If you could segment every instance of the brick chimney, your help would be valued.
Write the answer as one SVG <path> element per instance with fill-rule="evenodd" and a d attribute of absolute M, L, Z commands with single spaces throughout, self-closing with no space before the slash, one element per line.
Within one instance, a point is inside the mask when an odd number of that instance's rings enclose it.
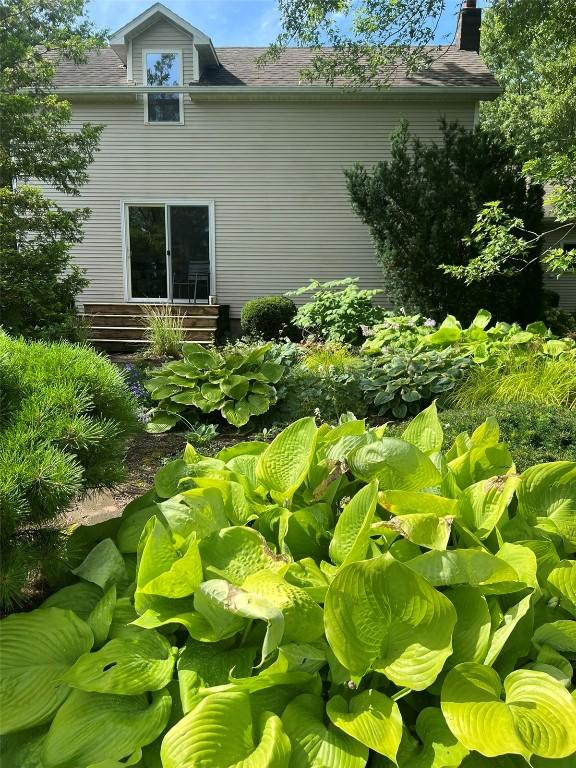
<path fill-rule="evenodd" d="M 456 47 L 461 50 L 475 51 L 479 53 L 480 47 L 480 31 L 482 10 L 478 8 L 476 0 L 463 0 L 463 2 L 458 21 L 456 37 Z"/>

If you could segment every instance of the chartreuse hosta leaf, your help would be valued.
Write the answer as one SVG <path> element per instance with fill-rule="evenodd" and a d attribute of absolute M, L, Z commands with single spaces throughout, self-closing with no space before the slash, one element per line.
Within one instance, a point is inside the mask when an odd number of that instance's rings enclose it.
<path fill-rule="evenodd" d="M 368 748 L 354 738 L 325 720 L 325 708 L 323 700 L 317 696 L 305 693 L 298 696 L 287 706 L 282 716 L 283 726 L 290 739 L 292 750 L 289 768 L 326 768 L 330 766 L 341 768 L 364 768 L 368 757 Z"/>
<path fill-rule="evenodd" d="M 329 551 L 332 562 L 339 565 L 345 565 L 365 558 L 369 544 L 372 524 L 378 496 L 378 483 L 374 481 L 357 492 L 344 508 L 336 524 Z"/>
<path fill-rule="evenodd" d="M 117 600 L 117 596 L 116 585 L 113 584 L 104 594 L 98 602 L 88 616 L 86 620 L 92 631 L 94 636 L 94 647 L 98 648 L 103 645 L 108 637 L 113 618 Z"/>
<path fill-rule="evenodd" d="M 154 517 L 147 522 L 144 530 L 137 579 L 137 591 L 149 595 L 158 595 L 171 598 L 179 598 L 191 596 L 202 580 L 202 565 L 195 533 L 190 538 L 181 551 L 176 549 L 169 531 L 160 518 Z"/>
<path fill-rule="evenodd" d="M 390 555 L 386 554 L 371 560 L 354 563 L 340 570 L 328 589 L 325 605 L 325 625 L 326 637 L 339 662 L 355 675 L 363 675 L 371 669 L 381 672 L 397 685 L 423 690 L 433 683 L 452 651 L 451 638 L 456 621 L 456 612 L 451 602 L 422 578 Z"/>
<path fill-rule="evenodd" d="M 448 586 L 460 584 L 467 584 L 480 587 L 485 594 L 503 594 L 521 589 L 526 586 L 520 582 L 516 571 L 499 558 L 485 551 L 468 549 L 458 549 L 443 552 L 439 551 L 429 552 L 411 559 L 407 563 L 408 567 L 425 578 L 429 582 L 435 586 Z"/>
<path fill-rule="evenodd" d="M 27 614 L 13 614 L 0 622 L 0 734 L 8 733 L 48 722 L 54 713 L 70 693 L 70 688 L 62 683 L 62 677 L 80 656 L 89 651 L 93 643 L 93 635 L 88 625 L 71 611 L 53 607 L 40 609 Z"/>
<path fill-rule="evenodd" d="M 452 638 L 453 652 L 447 663 L 451 666 L 468 661 L 483 662 L 490 646 L 491 626 L 491 617 L 486 598 L 478 588 L 463 585 L 448 589 L 444 593 L 455 607 L 457 614 L 457 619 Z"/>
<path fill-rule="evenodd" d="M 77 768 L 106 760 L 119 760 L 133 754 L 137 749 L 154 741 L 163 732 L 168 720 L 172 704 L 170 695 L 166 689 L 147 695 L 132 696 L 90 693 L 75 690 L 58 711 L 50 727 L 44 746 L 42 757 L 42 768 Z"/>
<path fill-rule="evenodd" d="M 409 738 L 409 734 L 405 730 L 397 758 L 399 768 L 457 768 L 462 764 L 462 760 L 469 754 L 469 750 L 458 741 L 448 727 L 440 709 L 435 707 L 427 707 L 419 713 L 415 726 L 415 730 L 419 740 Z"/>
<path fill-rule="evenodd" d="M 440 474 L 430 458 L 417 448 L 404 440 L 387 437 L 367 444 L 353 451 L 348 458 L 348 463 L 353 474 L 364 482 L 369 482 L 375 479 L 379 481 L 379 486 L 382 490 L 397 489 L 416 491 L 439 485 L 441 480 Z"/>
<path fill-rule="evenodd" d="M 486 538 L 503 517 L 521 481 L 520 475 L 503 475 L 482 480 L 467 487 L 460 498 L 460 516 L 464 524 L 481 539 Z"/>
<path fill-rule="evenodd" d="M 488 757 L 509 754 L 519 754 L 527 759 L 534 755 L 546 758 L 564 758 L 576 751 L 576 701 L 556 679 L 544 673 L 532 670 L 519 669 L 508 675 L 503 684 L 495 670 L 474 663 L 466 663 L 457 666 L 447 674 L 442 688 L 441 701 L 442 711 L 451 730 L 463 745 Z"/>
<path fill-rule="evenodd" d="M 341 696 L 334 696 L 327 703 L 326 711 L 329 718 L 335 726 L 367 747 L 385 756 L 394 761 L 402 736 L 402 719 L 398 705 L 387 696 L 375 690 L 368 689 L 353 696 L 348 700 Z"/>
<path fill-rule="evenodd" d="M 265 713 L 258 722 L 254 723 L 248 694 L 240 692 L 223 692 L 210 695 L 203 699 L 175 726 L 167 733 L 162 742 L 161 755 L 163 768 L 288 768 L 290 761 L 291 745 L 279 717 L 271 713 Z"/>
<path fill-rule="evenodd" d="M 203 540 L 200 544 L 200 552 L 206 578 L 224 578 L 232 584 L 241 585 L 247 576 L 263 569 L 278 570 L 284 569 L 291 560 L 285 555 L 278 555 L 274 553 L 263 536 L 254 529 L 241 526 L 225 528 Z"/>
<path fill-rule="evenodd" d="M 263 597 L 281 611 L 284 618 L 283 642 L 312 642 L 319 639 L 323 633 L 323 612 L 321 608 L 305 591 L 283 579 L 279 574 L 268 570 L 263 570 L 248 576 L 243 584 L 243 588 L 249 592 Z"/>
<path fill-rule="evenodd" d="M 440 451 L 442 447 L 444 436 L 442 426 L 437 414 L 436 401 L 418 414 L 410 423 L 402 434 L 402 439 L 415 446 L 427 455 Z"/>
<path fill-rule="evenodd" d="M 481 481 L 498 476 L 505 475 L 513 471 L 514 463 L 508 448 L 503 444 L 492 445 L 472 448 L 448 463 L 448 467 L 454 476 L 458 486 L 462 489 Z"/>
<path fill-rule="evenodd" d="M 85 559 L 72 573 L 81 578 L 97 585 L 103 590 L 113 583 L 121 583 L 127 580 L 125 561 L 112 539 L 104 539 L 91 550 Z"/>
<path fill-rule="evenodd" d="M 396 517 L 375 524 L 374 528 L 377 532 L 386 529 L 396 532 L 409 541 L 428 549 L 445 550 L 449 542 L 453 517 L 439 517 L 434 514 L 423 514 L 415 513 Z"/>
<path fill-rule="evenodd" d="M 257 478 L 264 487 L 269 490 L 272 496 L 280 501 L 291 499 L 294 494 L 304 481 L 312 465 L 316 443 L 317 429 L 313 417 L 306 417 L 295 422 L 281 432 L 260 456 L 257 465 Z"/>
<path fill-rule="evenodd" d="M 561 598 L 563 607 L 564 607 L 576 616 L 576 561 L 572 560 L 562 560 L 548 575 L 547 580 L 549 589 L 552 594 Z"/>
<path fill-rule="evenodd" d="M 568 620 L 559 620 L 552 622 L 543 624 L 536 629 L 533 636 L 533 642 L 540 646 L 546 645 L 558 651 L 567 655 L 571 658 L 576 658 L 576 621 Z"/>
<path fill-rule="evenodd" d="M 62 678 L 65 683 L 81 690 L 104 693 L 113 693 L 131 695 L 139 694 L 164 688 L 171 679 L 175 660 L 174 653 L 167 639 L 155 631 L 151 630 L 111 640 L 98 651 L 81 656 Z"/>
<path fill-rule="evenodd" d="M 533 466 L 522 473 L 522 482 L 518 490 L 518 511 L 532 525 L 537 525 L 547 531 L 554 532 L 563 537 L 571 547 L 576 546 L 576 462 L 560 461 Z"/>

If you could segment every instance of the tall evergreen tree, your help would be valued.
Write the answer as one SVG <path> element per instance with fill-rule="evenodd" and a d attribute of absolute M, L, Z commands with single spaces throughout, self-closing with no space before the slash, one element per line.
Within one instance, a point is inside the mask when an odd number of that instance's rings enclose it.
<path fill-rule="evenodd" d="M 369 170 L 359 164 L 345 174 L 354 210 L 370 228 L 377 255 L 383 267 L 386 290 L 398 307 L 439 318 L 449 312 L 465 321 L 471 320 L 479 308 L 489 309 L 498 320 L 528 322 L 539 317 L 542 310 L 542 278 L 540 264 L 536 258 L 520 275 L 497 275 L 467 286 L 442 269 L 442 265 L 465 265 L 476 256 L 477 245 L 469 236 L 479 210 L 490 201 L 499 200 L 531 230 L 539 230 L 542 218 L 542 189 L 537 185 L 531 186 L 524 177 L 512 151 L 501 141 L 479 129 L 469 131 L 458 124 L 441 124 L 442 140 L 437 143 L 425 143 L 410 136 L 407 123 L 392 137 L 391 157 Z"/>
<path fill-rule="evenodd" d="M 66 208 L 47 197 L 39 183 L 70 195 L 78 195 L 97 147 L 102 126 L 86 124 L 76 130 L 70 130 L 71 105 L 53 94 L 52 83 L 58 62 L 62 58 L 81 63 L 90 49 L 103 45 L 104 39 L 83 16 L 86 0 L 0 0 L 0 204 L 2 213 L 0 239 L 0 321 L 8 332 L 33 337 L 66 336 L 73 334 L 75 325 L 74 297 L 88 284 L 82 271 L 71 263 L 70 246 L 82 240 L 82 225 L 90 211 L 85 208 Z"/>

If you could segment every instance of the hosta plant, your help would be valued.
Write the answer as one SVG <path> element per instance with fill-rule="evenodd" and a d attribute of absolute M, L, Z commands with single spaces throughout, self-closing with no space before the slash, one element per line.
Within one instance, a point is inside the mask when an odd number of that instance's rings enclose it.
<path fill-rule="evenodd" d="M 455 385 L 472 363 L 472 358 L 463 354 L 459 354 L 450 348 L 439 351 L 433 350 L 423 351 L 400 349 L 378 359 L 362 382 L 362 387 L 366 400 L 372 403 L 379 414 L 389 414 L 399 419 L 405 418 L 407 414 L 416 414 L 431 402 L 437 395 L 450 391 Z"/>
<path fill-rule="evenodd" d="M 147 426 L 148 431 L 156 433 L 167 431 L 179 423 L 190 427 L 200 413 L 205 414 L 219 411 L 225 420 L 237 427 L 243 426 L 254 416 L 266 413 L 278 397 L 274 386 L 282 376 L 283 366 L 271 360 L 266 359 L 272 345 L 268 344 L 229 351 L 224 355 L 215 350 L 191 342 L 183 344 L 183 359 L 168 363 L 148 380 L 145 385 L 156 405 L 150 412 L 151 418 Z"/>
<path fill-rule="evenodd" d="M 269 443 L 239 443 L 208 459 L 191 449 L 159 471 L 153 489 L 127 507 L 121 518 L 72 533 L 73 571 L 70 583 L 32 613 L 12 615 L 0 623 L 2 765 L 42 768 L 348 768 L 523 768 L 569 767 L 576 761 L 576 701 L 572 682 L 576 652 L 576 462 L 537 464 L 519 476 L 493 417 L 446 447 L 434 403 L 409 424 L 401 438 L 387 437 L 385 428 L 370 429 L 349 414 L 338 426 L 317 426 L 311 417 L 296 421 Z"/>

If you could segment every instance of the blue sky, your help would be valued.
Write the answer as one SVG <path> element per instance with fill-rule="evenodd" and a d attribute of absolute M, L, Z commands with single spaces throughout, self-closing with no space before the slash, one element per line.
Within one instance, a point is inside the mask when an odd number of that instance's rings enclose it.
<path fill-rule="evenodd" d="M 278 15 L 275 0 L 162 0 L 165 5 L 210 36 L 216 46 L 265 46 L 274 40 L 279 31 Z M 88 6 L 88 15 L 100 26 L 114 31 L 153 4 L 154 0 L 91 0 Z M 445 44 L 451 41 L 455 28 L 457 11 L 461 4 L 461 0 L 446 0 L 447 8 L 439 26 L 435 42 Z"/>

